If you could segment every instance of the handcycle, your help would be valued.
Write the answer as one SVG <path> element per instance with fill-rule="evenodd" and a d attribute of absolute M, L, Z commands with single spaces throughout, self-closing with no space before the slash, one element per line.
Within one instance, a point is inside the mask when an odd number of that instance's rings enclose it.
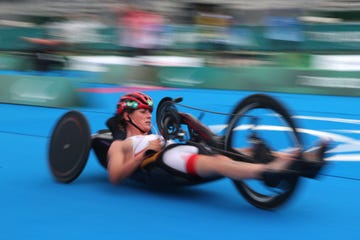
<path fill-rule="evenodd" d="M 221 133 L 216 133 L 193 116 L 177 109 L 182 106 L 182 98 L 173 99 L 169 97 L 162 98 L 156 110 L 156 121 L 158 130 L 166 141 L 174 141 L 180 143 L 192 144 L 207 150 L 211 154 L 222 154 L 238 161 L 257 163 L 267 163 L 273 160 L 272 151 L 283 151 L 294 149 L 302 149 L 303 143 L 294 120 L 284 105 L 274 98 L 265 94 L 253 94 L 240 101 L 229 115 L 227 123 Z M 78 111 L 72 110 L 64 114 L 56 124 L 51 135 L 49 144 L 48 161 L 51 172 L 56 180 L 63 183 L 71 183 L 80 176 L 88 160 L 90 151 L 93 150 L 97 159 L 103 168 L 107 168 L 106 154 L 109 147 L 119 134 L 116 129 L 114 116 L 107 121 L 108 128 L 99 130 L 92 135 L 86 117 Z M 325 162 L 323 156 L 326 149 L 325 145 L 319 150 L 321 153 L 319 159 L 305 160 L 300 156 L 288 170 L 281 173 L 266 172 L 262 179 L 244 180 L 231 180 L 238 191 L 247 202 L 258 208 L 270 210 L 281 206 L 289 200 L 297 188 L 301 177 L 315 178 L 322 168 Z M 194 185 L 218 180 L 224 177 L 216 176 L 204 178 L 178 172 L 162 163 L 161 158 L 156 158 L 153 152 L 149 156 L 131 178 L 136 181 L 152 186 L 161 187 L 174 187 Z M 244 149 L 252 149 L 252 154 L 248 154 Z"/>

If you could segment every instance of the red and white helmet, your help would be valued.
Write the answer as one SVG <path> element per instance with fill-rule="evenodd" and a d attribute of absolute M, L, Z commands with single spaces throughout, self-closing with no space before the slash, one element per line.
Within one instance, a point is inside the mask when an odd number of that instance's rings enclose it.
<path fill-rule="evenodd" d="M 131 92 L 121 97 L 117 105 L 117 114 L 121 114 L 126 110 L 130 110 L 130 109 L 134 110 L 139 109 L 149 109 L 151 112 L 153 109 L 153 101 L 151 97 L 141 92 Z"/>

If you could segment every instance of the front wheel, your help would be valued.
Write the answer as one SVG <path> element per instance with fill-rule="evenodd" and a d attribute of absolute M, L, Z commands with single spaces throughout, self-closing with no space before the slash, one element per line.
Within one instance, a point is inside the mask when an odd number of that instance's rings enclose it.
<path fill-rule="evenodd" d="M 254 140 L 262 144 L 261 153 L 254 153 L 252 160 L 255 163 L 266 163 L 272 160 L 269 156 L 269 150 L 274 151 L 289 151 L 292 149 L 301 147 L 300 137 L 297 131 L 294 120 L 284 106 L 279 102 L 270 96 L 263 94 L 253 94 L 244 99 L 237 105 L 229 118 L 227 132 L 225 138 L 225 150 L 230 151 L 241 152 L 245 149 L 254 149 Z M 260 180 L 253 180 L 233 181 L 240 194 L 251 204 L 259 208 L 268 210 L 276 208 L 284 204 L 293 194 L 298 184 L 298 176 L 289 176 L 281 180 L 281 184 L 274 188 L 266 185 Z"/>

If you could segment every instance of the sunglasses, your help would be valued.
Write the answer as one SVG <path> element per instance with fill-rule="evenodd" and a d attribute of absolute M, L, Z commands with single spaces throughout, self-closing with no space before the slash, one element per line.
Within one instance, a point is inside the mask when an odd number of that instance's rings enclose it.
<path fill-rule="evenodd" d="M 126 107 L 134 109 L 152 109 L 153 107 L 153 101 L 149 100 L 147 100 L 147 104 L 143 104 L 141 103 L 139 104 L 138 102 L 134 101 L 128 101 L 123 103 L 124 105 L 124 107 Z"/>

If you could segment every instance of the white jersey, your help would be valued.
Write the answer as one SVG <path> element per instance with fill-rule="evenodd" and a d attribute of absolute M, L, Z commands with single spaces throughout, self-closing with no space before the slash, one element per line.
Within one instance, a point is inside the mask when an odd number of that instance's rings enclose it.
<path fill-rule="evenodd" d="M 164 152 L 162 159 L 164 163 L 170 167 L 185 173 L 188 173 L 189 164 L 194 164 L 194 162 L 189 161 L 190 157 L 194 155 L 197 155 L 199 151 L 197 147 L 193 146 L 185 145 L 179 145 Z M 134 155 L 135 155 L 144 150 L 148 146 L 150 141 L 160 139 L 162 144 L 162 147 L 167 146 L 174 143 L 174 141 L 166 141 L 166 143 L 164 139 L 161 135 L 151 134 L 149 135 L 139 135 L 128 137 L 132 140 Z M 190 171 L 194 173 L 194 170 Z M 193 168 L 195 167 L 190 167 Z"/>
<path fill-rule="evenodd" d="M 132 140 L 133 144 L 133 148 L 134 154 L 137 154 L 143 150 L 148 146 L 150 141 L 158 139 L 160 139 L 163 147 L 165 145 L 165 141 L 163 137 L 161 135 L 151 134 L 149 135 L 139 135 L 128 137 Z"/>

